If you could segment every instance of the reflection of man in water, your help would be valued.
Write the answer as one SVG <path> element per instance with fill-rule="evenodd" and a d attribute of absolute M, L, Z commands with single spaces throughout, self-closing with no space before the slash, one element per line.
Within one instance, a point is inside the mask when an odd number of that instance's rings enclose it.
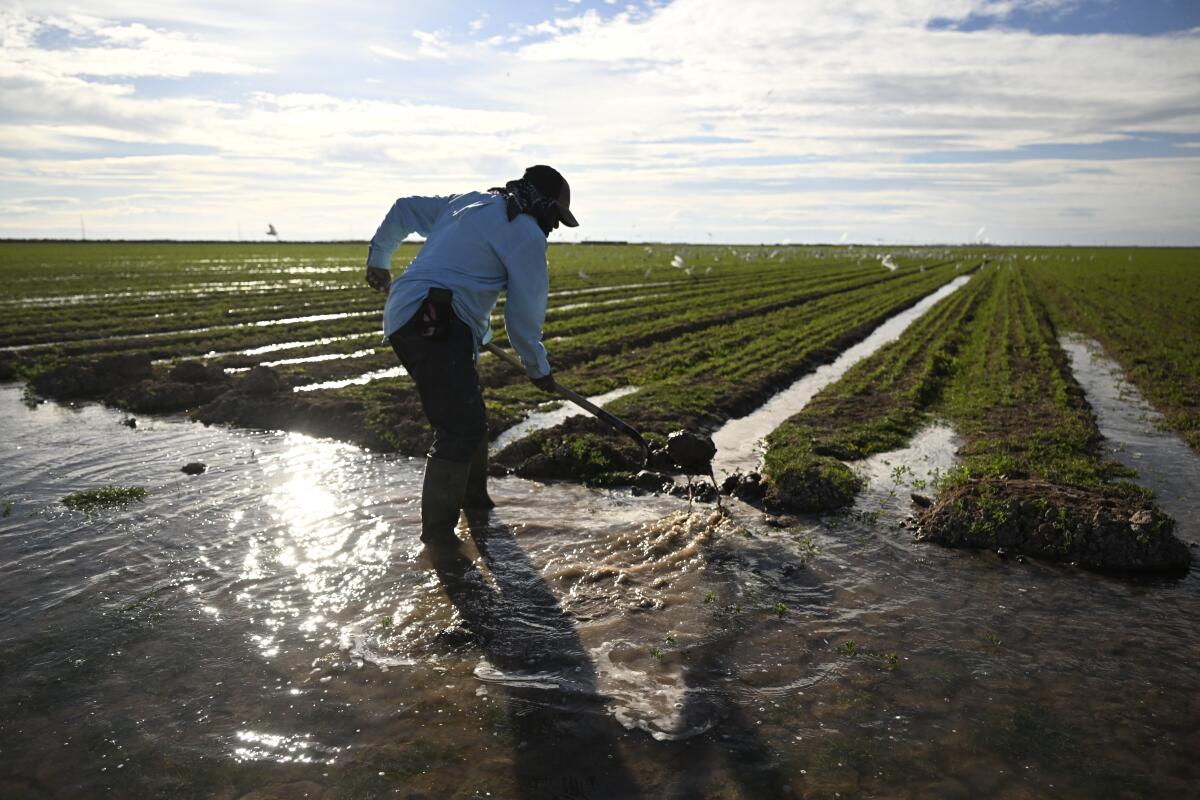
<path fill-rule="evenodd" d="M 570 190 L 564 178 L 548 165 L 528 167 L 523 176 L 500 188 L 445 197 L 412 197 L 397 199 L 370 242 L 366 280 L 375 289 L 390 290 L 384 313 L 384 332 L 418 390 L 424 412 L 434 430 L 434 440 L 427 457 L 422 496 L 422 542 L 458 545 L 455 529 L 461 508 L 486 509 L 494 505 L 486 493 L 488 428 L 476 365 L 479 347 L 491 340 L 490 316 L 501 290 L 506 290 L 505 329 L 533 384 L 552 393 L 553 379 L 541 339 L 548 292 L 546 251 L 548 235 L 561 224 L 573 227 L 579 225 L 569 208 Z M 427 237 L 423 247 L 400 277 L 391 282 L 390 259 L 402 240 L 413 232 Z"/>

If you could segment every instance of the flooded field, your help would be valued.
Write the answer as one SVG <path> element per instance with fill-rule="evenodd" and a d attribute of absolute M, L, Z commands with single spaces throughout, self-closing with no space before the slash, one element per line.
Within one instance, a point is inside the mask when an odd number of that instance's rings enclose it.
<path fill-rule="evenodd" d="M 493 513 L 461 522 L 462 550 L 433 558 L 419 543 L 421 454 L 428 439 L 411 383 L 378 333 L 380 298 L 352 279 L 360 254 L 348 245 L 216 246 L 7 245 L 0 336 L 0 505 L 0 798 L 590 798 L 1151 798 L 1187 796 L 1200 781 L 1199 577 L 1185 568 L 1174 577 L 1113 577 L 1012 552 L 952 550 L 915 542 L 912 515 L 950 472 L 964 480 L 1015 474 L 1104 487 L 1123 477 L 1150 489 L 1194 554 L 1200 539 L 1200 461 L 1191 442 L 1194 414 L 1184 389 L 1198 373 L 1186 271 L 1196 252 L 1154 251 L 1131 253 L 920 248 L 552 247 L 547 345 L 558 378 L 659 442 L 680 427 L 714 433 L 717 475 L 758 470 L 778 489 L 803 470 L 841 477 L 851 493 L 836 513 L 794 513 L 799 502 L 754 507 L 728 496 L 719 506 L 628 489 L 638 466 L 569 404 L 551 404 L 496 357 L 479 360 L 497 461 L 519 472 L 529 452 L 549 459 L 549 474 L 601 483 L 492 479 Z M 1089 271 L 1099 255 L 1104 279 L 1143 289 L 1163 310 L 1160 347 Z M 107 486 L 144 487 L 145 499 L 85 513 L 63 505 L 67 494 Z M 175 411 L 238 424 L 206 427 Z"/>
<path fill-rule="evenodd" d="M 856 512 L 776 520 L 728 499 L 729 515 L 674 499 L 508 479 L 493 480 L 497 511 L 467 532 L 461 557 L 430 562 L 418 543 L 420 462 L 288 433 L 207 428 L 175 418 L 144 418 L 130 430 L 119 413 L 96 406 L 26 405 L 12 383 L 0 391 L 6 428 L 0 484 L 10 510 L 0 522 L 0 671 L 0 795 L 7 797 L 712 797 L 1183 797 L 1199 779 L 1198 577 L 1130 581 L 1054 566 L 918 545 L 898 523 L 909 509 L 888 468 L 876 469 Z M 99 482 L 146 486 L 147 501 L 89 515 L 65 509 L 61 497 Z M 935 433 L 914 452 L 881 460 L 918 466 L 953 449 L 952 435 Z M 1195 498 L 1185 500 L 1180 536 L 1196 542 Z M 191 460 L 207 463 L 208 472 L 191 478 L 178 470 Z"/>

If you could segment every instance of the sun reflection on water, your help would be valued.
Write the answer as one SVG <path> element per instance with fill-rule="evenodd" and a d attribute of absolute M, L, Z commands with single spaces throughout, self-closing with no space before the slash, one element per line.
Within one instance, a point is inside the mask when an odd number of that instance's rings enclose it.
<path fill-rule="evenodd" d="M 324 747 L 310 740 L 310 735 L 304 734 L 286 736 L 240 729 L 235 735 L 239 745 L 234 748 L 233 755 L 238 762 L 253 761 L 270 761 L 281 764 L 296 763 L 321 763 L 332 764 L 336 761 L 332 756 L 339 748 Z"/>
<path fill-rule="evenodd" d="M 270 485 L 262 498 L 268 526 L 251 535 L 239 578 L 254 585 L 238 595 L 239 600 L 260 613 L 258 624 L 266 629 L 253 639 L 257 650 L 268 659 L 286 651 L 288 634 L 299 634 L 308 642 L 318 633 L 335 632 L 379 601 L 375 596 L 392 559 L 393 527 L 361 494 L 362 451 L 342 443 L 321 440 L 299 434 L 287 434 L 283 439 L 284 447 L 261 465 Z"/>

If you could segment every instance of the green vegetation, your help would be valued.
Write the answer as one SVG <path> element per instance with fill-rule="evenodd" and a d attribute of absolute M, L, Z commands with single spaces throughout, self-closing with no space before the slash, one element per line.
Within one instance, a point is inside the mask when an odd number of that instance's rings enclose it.
<path fill-rule="evenodd" d="M 963 439 L 962 466 L 945 480 L 942 486 L 981 477 L 1036 478 L 1062 483 L 1101 486 L 1129 472 L 1105 457 L 1099 447 L 1100 437 L 1093 415 L 1071 373 L 1046 309 L 1023 266 L 1003 262 L 986 266 L 962 288 L 939 302 L 898 339 L 855 366 L 769 436 L 764 472 L 774 485 L 785 485 L 799 473 L 810 493 L 826 488 L 830 508 L 850 502 L 843 494 L 853 488 L 847 467 L 840 473 L 833 465 L 901 447 L 933 416 L 948 419 Z M 979 524 L 1003 523 L 1005 510 L 1001 500 L 983 509 Z"/>
<path fill-rule="evenodd" d="M 32 377 L 67 364 L 86 370 L 120 355 L 128 375 L 70 375 L 40 382 L 43 391 L 54 397 L 90 397 L 146 412 L 189 409 L 205 420 L 291 428 L 358 441 L 375 449 L 422 453 L 430 439 L 411 382 L 404 376 L 264 399 L 211 398 L 232 389 L 251 366 L 270 365 L 288 388 L 356 378 L 398 366 L 379 329 L 383 298 L 362 283 L 363 244 L 0 243 L 3 269 L 0 377 Z M 679 426 L 715 424 L 725 417 L 747 412 L 777 390 L 856 341 L 885 317 L 913 303 L 951 278 L 970 252 L 925 249 L 896 255 L 902 267 L 893 273 L 879 266 L 880 252 L 864 248 L 687 246 L 551 245 L 551 296 L 545 332 L 552 363 L 561 382 L 586 394 L 599 394 L 626 384 L 641 387 L 612 406 L 654 440 Z M 549 431 L 526 453 L 566 464 L 566 474 L 601 482 L 620 476 L 635 455 L 602 428 Z M 546 398 L 518 372 L 486 355 L 479 363 L 493 435 L 519 421 Z M 129 396 L 134 381 L 167 381 L 172 363 L 195 359 L 228 371 L 229 381 L 190 391 L 143 392 L 143 398 Z M 398 272 L 417 250 L 407 244 L 394 260 Z M 501 305 L 493 322 L 499 343 L 505 343 Z M 153 367 L 128 366 L 137 357 L 156 361 Z M 680 254 L 686 267 L 670 266 Z"/>
<path fill-rule="evenodd" d="M 147 493 L 146 489 L 138 487 L 107 486 L 73 493 L 65 496 L 62 501 L 67 507 L 73 510 L 89 512 L 102 508 L 124 506 L 136 501 L 143 501 Z"/>
<path fill-rule="evenodd" d="M 960 482 L 987 476 L 1024 477 L 1099 486 L 1124 473 L 1099 455 L 1097 429 L 1056 341 L 1064 325 L 1099 339 L 1176 427 L 1193 441 L 1200 393 L 1200 289 L 1190 276 L 1197 258 L 1195 251 L 913 249 L 893 253 L 897 271 L 880 268 L 881 250 L 871 248 L 626 245 L 551 245 L 551 297 L 545 330 L 551 362 L 563 384 L 592 395 L 625 385 L 639 388 L 609 406 L 654 441 L 678 427 L 709 428 L 754 409 L 778 390 L 835 357 L 887 319 L 988 258 L 993 262 L 910 327 L 903 337 L 858 365 L 770 436 L 764 469 L 771 498 L 795 509 L 846 506 L 861 486 L 844 462 L 901 446 L 933 416 L 949 419 L 966 443 Z M 160 382 L 180 359 L 201 360 L 227 371 L 231 380 L 191 393 L 167 393 L 150 405 L 194 409 L 235 386 L 245 370 L 265 363 L 277 371 L 285 389 L 367 376 L 398 365 L 379 332 L 383 298 L 362 283 L 363 244 L 69 243 L 1 243 L 0 377 L 30 377 L 65 364 L 97 365 L 112 356 L 155 358 L 150 377 Z M 402 376 L 260 400 L 218 398 L 201 418 L 245 424 L 276 424 L 413 454 L 423 452 L 430 435 L 410 380 Z M 510 467 L 604 483 L 620 479 L 638 459 L 630 444 L 591 420 L 543 431 L 500 457 Z M 520 373 L 485 355 L 479 367 L 494 436 L 522 418 L 546 399 Z M 147 375 L 132 369 L 125 381 L 56 382 L 57 389 L 132 407 L 126 388 Z M 418 248 L 406 244 L 394 260 L 398 273 Z M 502 303 L 493 322 L 504 345 Z M 670 266 L 678 254 L 686 268 Z"/>
<path fill-rule="evenodd" d="M 1078 331 L 1099 342 L 1146 398 L 1165 415 L 1165 423 L 1185 437 L 1193 449 L 1200 453 L 1200 322 L 1200 254 L 1195 250 L 1120 250 L 1085 253 L 1065 250 L 1044 253 L 1024 266 L 1059 331 Z"/>
<path fill-rule="evenodd" d="M 1102 485 L 1121 469 L 1103 456 L 1099 448 L 1100 436 L 1093 416 L 1070 370 L 1042 301 L 1037 298 L 1024 269 L 1002 264 L 965 340 L 956 365 L 934 410 L 946 416 L 964 439 L 963 464 L 973 476 L 1031 477 L 1069 484 Z"/>

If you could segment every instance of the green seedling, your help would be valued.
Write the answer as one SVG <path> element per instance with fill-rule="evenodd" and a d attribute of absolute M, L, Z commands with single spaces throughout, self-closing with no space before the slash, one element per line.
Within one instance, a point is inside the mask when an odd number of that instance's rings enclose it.
<path fill-rule="evenodd" d="M 120 507 L 136 501 L 143 501 L 147 494 L 146 488 L 138 487 L 127 487 L 110 486 L 73 493 L 64 497 L 62 501 L 69 509 L 81 511 L 91 511 L 107 507 Z"/>

